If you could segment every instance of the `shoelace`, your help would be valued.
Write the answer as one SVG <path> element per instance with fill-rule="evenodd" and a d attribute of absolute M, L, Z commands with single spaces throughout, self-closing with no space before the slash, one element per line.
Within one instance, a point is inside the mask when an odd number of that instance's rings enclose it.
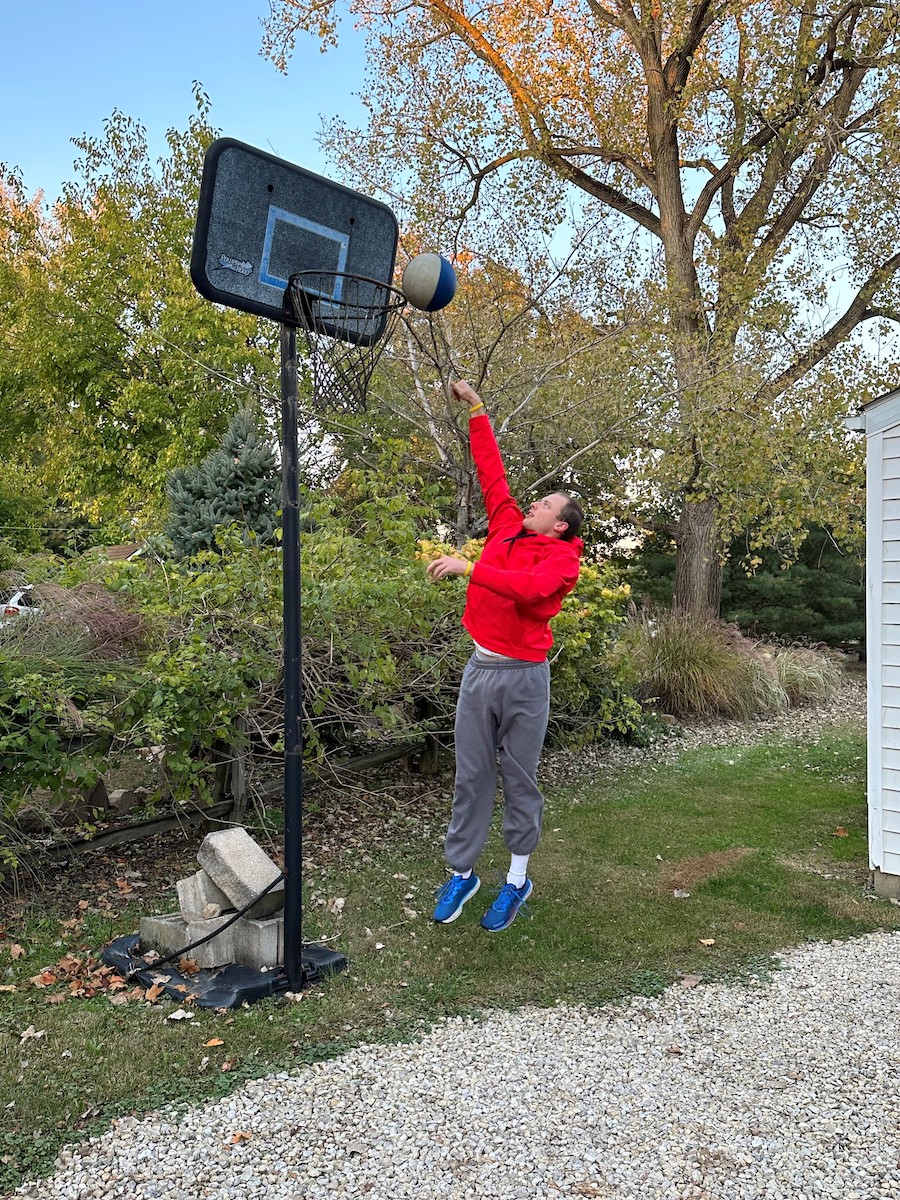
<path fill-rule="evenodd" d="M 524 909 L 525 903 L 521 898 L 515 886 L 509 883 L 505 883 L 499 891 L 496 898 L 491 906 L 506 911 L 517 901 L 521 903 Z"/>
<path fill-rule="evenodd" d="M 455 885 L 462 885 L 471 881 L 460 876 L 451 876 L 444 884 L 439 886 L 436 890 L 436 895 L 439 900 L 446 899 L 451 893 Z"/>

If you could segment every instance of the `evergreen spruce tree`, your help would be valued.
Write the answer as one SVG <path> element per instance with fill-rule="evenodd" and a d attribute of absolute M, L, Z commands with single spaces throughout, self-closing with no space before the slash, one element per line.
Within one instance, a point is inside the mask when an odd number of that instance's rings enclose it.
<path fill-rule="evenodd" d="M 843 551 L 834 541 L 829 532 L 817 526 L 811 526 L 794 562 L 785 570 L 777 553 L 770 549 L 756 552 L 760 562 L 755 574 L 748 576 L 740 564 L 748 546 L 742 541 L 734 542 L 723 576 L 722 616 L 753 634 L 770 633 L 791 639 L 802 638 L 837 646 L 852 644 L 865 645 L 865 565 L 857 554 Z"/>
<path fill-rule="evenodd" d="M 272 538 L 276 524 L 280 492 L 280 476 L 274 451 L 261 437 L 252 413 L 244 409 L 233 418 L 220 448 L 212 452 L 198 465 L 172 471 L 165 486 L 171 512 L 166 531 L 173 545 L 176 557 L 180 558 L 214 547 L 217 528 L 234 524 L 243 530 L 246 541 L 266 542 Z"/>

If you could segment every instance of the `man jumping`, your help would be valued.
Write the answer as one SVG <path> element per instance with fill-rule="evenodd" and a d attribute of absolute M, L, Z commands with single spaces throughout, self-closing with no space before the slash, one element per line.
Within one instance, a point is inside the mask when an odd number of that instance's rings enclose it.
<path fill-rule="evenodd" d="M 453 395 L 470 403 L 470 444 L 487 510 L 488 534 L 481 558 L 475 565 L 448 554 L 431 562 L 425 570 L 436 581 L 455 574 L 469 578 L 462 622 L 474 641 L 474 652 L 463 672 L 455 721 L 456 776 L 452 811 L 444 849 L 452 875 L 439 891 L 434 921 L 452 923 L 481 885 L 473 867 L 487 840 L 496 794 L 498 759 L 504 794 L 503 835 L 512 860 L 505 884 L 480 922 L 489 933 L 507 929 L 534 888 L 526 867 L 540 835 L 544 801 L 535 778 L 549 717 L 549 666 L 546 658 L 553 641 L 549 623 L 578 581 L 583 511 L 566 493 L 554 493 L 534 502 L 524 516 L 509 490 L 502 458 L 482 401 L 467 382 L 452 383 Z"/>

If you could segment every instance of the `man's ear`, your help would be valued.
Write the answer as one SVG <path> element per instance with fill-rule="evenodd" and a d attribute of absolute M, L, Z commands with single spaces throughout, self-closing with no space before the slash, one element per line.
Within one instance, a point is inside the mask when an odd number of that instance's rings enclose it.
<path fill-rule="evenodd" d="M 554 534 L 559 537 L 568 531 L 569 523 L 561 520 L 554 523 Z"/>

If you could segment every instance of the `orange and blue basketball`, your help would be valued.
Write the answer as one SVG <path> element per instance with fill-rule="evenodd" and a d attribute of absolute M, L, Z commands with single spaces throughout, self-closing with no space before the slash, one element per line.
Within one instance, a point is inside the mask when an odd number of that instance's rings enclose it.
<path fill-rule="evenodd" d="M 409 303 L 419 309 L 429 312 L 436 312 L 445 307 L 454 298 L 457 281 L 455 272 L 447 259 L 436 253 L 429 253 L 413 257 L 405 268 L 402 278 L 402 290 Z"/>

